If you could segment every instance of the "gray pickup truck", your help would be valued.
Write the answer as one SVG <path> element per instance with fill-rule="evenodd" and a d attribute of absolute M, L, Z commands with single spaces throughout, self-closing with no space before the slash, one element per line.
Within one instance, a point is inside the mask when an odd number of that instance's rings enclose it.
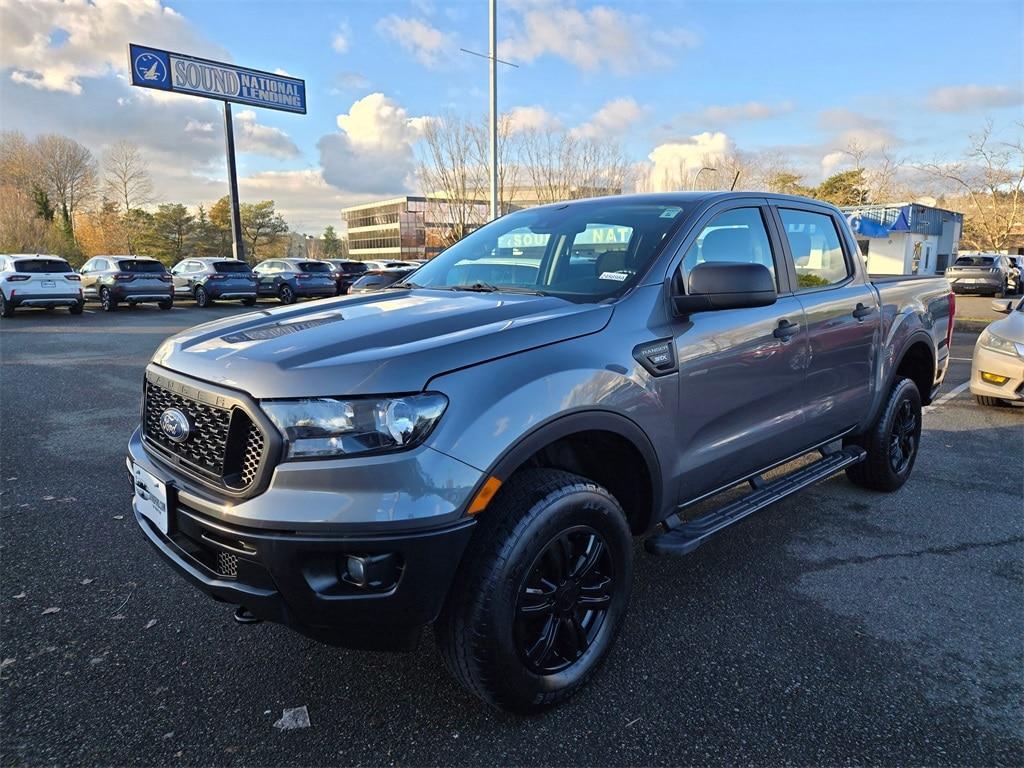
<path fill-rule="evenodd" d="M 683 555 L 760 508 L 843 470 L 856 485 L 894 492 L 909 478 L 919 448 L 922 405 L 929 403 L 945 375 L 955 303 L 945 278 L 868 278 L 847 224 L 837 208 L 803 198 L 736 192 L 642 195 L 576 201 L 515 212 L 482 227 L 387 290 L 229 317 L 188 330 L 163 342 L 146 370 L 142 422 L 128 444 L 136 520 L 150 542 L 175 570 L 210 596 L 237 606 L 236 620 L 279 622 L 325 642 L 358 648 L 407 649 L 430 623 L 451 673 L 469 690 L 494 706 L 525 713 L 554 705 L 576 691 L 604 658 L 622 621 L 630 595 L 635 535 L 653 555 Z"/>

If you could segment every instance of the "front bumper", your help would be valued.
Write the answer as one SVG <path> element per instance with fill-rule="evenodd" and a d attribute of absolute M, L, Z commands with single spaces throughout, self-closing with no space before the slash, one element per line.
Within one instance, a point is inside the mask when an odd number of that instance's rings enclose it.
<path fill-rule="evenodd" d="M 127 464 L 137 464 L 168 486 L 169 528 L 165 535 L 135 509 L 136 520 L 153 546 L 186 579 L 216 599 L 244 606 L 258 617 L 284 624 L 321 641 L 352 647 L 388 649 L 407 647 L 416 637 L 420 627 L 433 621 L 441 608 L 474 524 L 463 512 L 481 472 L 426 446 L 390 455 L 340 461 L 284 462 L 275 468 L 267 490 L 249 499 L 224 501 L 145 450 L 139 429 L 129 440 Z M 402 569 L 394 588 L 369 592 L 344 580 L 347 555 L 370 556 L 393 552 Z M 238 564 L 234 575 L 222 567 L 225 562 Z"/>
<path fill-rule="evenodd" d="M 1024 401 L 1024 359 L 986 349 L 978 344 L 974 351 L 970 384 L 971 394 L 997 398 L 1013 402 Z M 985 381 L 982 377 L 983 372 L 1007 377 L 1007 381 L 1001 385 Z"/>

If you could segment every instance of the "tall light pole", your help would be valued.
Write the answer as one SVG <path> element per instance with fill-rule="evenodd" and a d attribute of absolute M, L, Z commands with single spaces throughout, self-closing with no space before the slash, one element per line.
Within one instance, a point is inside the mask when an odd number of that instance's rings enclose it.
<path fill-rule="evenodd" d="M 497 78 L 497 35 L 496 31 L 497 15 L 496 0 L 489 0 L 489 44 L 490 118 L 490 219 L 494 221 L 500 214 L 498 196 L 498 141 Z"/>
<path fill-rule="evenodd" d="M 497 64 L 501 63 L 518 69 L 518 65 L 497 58 L 497 11 L 496 0 L 489 0 L 489 53 L 485 55 L 465 48 L 459 48 L 463 52 L 489 60 L 489 156 L 490 220 L 495 219 L 500 215 L 498 177 L 499 179 L 498 160 L 498 120 L 497 97 Z"/>
<path fill-rule="evenodd" d="M 706 166 L 703 166 L 698 170 L 693 179 L 691 183 L 691 191 L 695 190 L 696 184 L 698 179 L 702 172 L 706 170 L 714 172 L 718 169 Z"/>

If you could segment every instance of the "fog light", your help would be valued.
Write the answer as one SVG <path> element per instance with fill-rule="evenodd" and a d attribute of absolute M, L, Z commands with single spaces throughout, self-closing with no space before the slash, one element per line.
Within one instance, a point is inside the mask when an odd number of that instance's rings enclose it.
<path fill-rule="evenodd" d="M 351 555 L 347 557 L 344 580 L 362 588 L 377 590 L 388 589 L 394 586 L 398 579 L 398 559 L 396 553 L 389 553 L 380 555 L 366 556 L 359 556 Z"/>
<path fill-rule="evenodd" d="M 1004 385 L 1009 379 L 1009 377 L 982 371 L 981 376 L 982 380 L 986 382 L 998 385 Z"/>

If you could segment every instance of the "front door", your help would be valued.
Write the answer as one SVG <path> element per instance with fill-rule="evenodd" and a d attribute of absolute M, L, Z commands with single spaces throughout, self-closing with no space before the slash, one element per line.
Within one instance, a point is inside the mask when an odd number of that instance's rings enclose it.
<path fill-rule="evenodd" d="M 684 255 L 681 266 L 683 279 L 696 264 L 711 261 L 753 262 L 763 264 L 773 272 L 780 295 L 774 306 L 701 312 L 677 320 L 675 336 L 679 371 L 680 401 L 677 428 L 680 443 L 679 502 L 688 501 L 742 479 L 797 452 L 804 445 L 803 386 L 807 354 L 807 335 L 802 304 L 789 290 L 789 278 L 783 266 L 781 245 L 766 224 L 770 213 L 764 205 L 754 202 L 711 214 Z"/>
<path fill-rule="evenodd" d="M 795 270 L 796 293 L 803 307 L 807 321 L 810 350 L 805 388 L 808 429 L 823 439 L 840 434 L 861 422 L 871 405 L 880 325 L 880 310 L 875 289 L 865 281 L 855 266 L 855 254 L 850 243 L 841 237 L 839 224 L 831 210 L 795 205 L 776 209 Z"/>

